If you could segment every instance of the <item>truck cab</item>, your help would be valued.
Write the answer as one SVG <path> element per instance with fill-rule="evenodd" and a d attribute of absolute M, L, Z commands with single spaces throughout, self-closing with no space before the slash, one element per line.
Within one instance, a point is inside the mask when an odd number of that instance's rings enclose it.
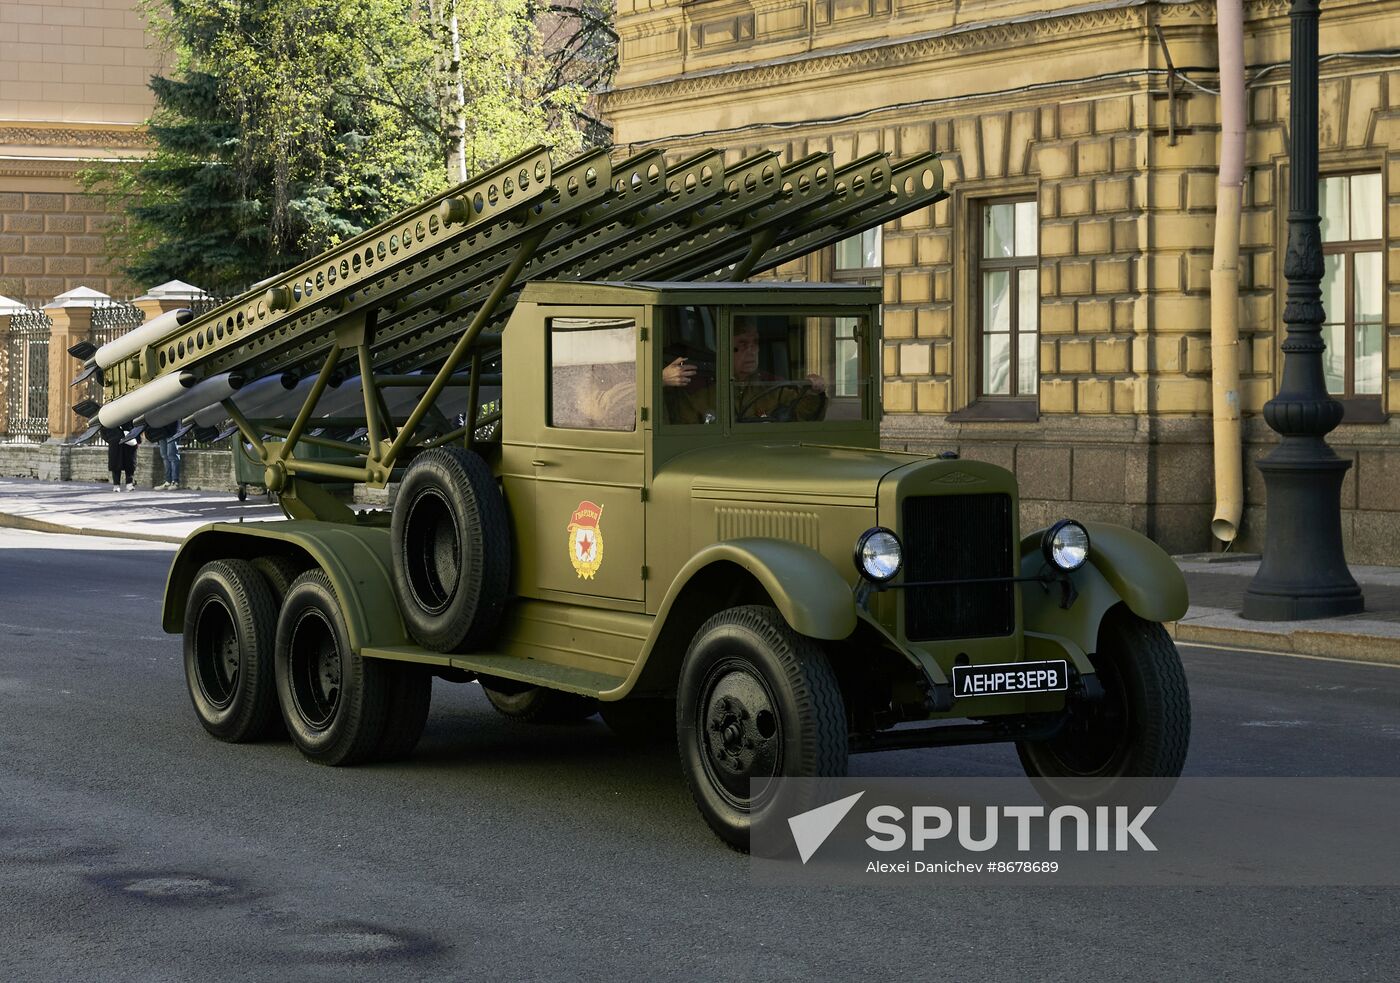
<path fill-rule="evenodd" d="M 527 287 L 502 338 L 502 364 L 510 405 L 503 428 L 500 473 L 511 512 L 535 518 L 517 525 L 515 592 L 520 596 L 584 604 L 600 603 L 655 615 L 674 576 L 697 549 L 763 521 L 786 483 L 808 481 L 807 495 L 828 495 L 840 474 L 829 467 L 831 451 L 809 450 L 786 460 L 802 474 L 766 475 L 750 492 L 728 489 L 745 500 L 722 506 L 714 463 L 769 459 L 776 449 L 819 446 L 874 451 L 878 446 L 878 392 L 874 381 L 879 295 L 873 288 L 799 284 L 657 283 L 601 284 L 532 283 Z M 799 526 L 818 523 L 821 516 L 815 511 L 795 518 Z M 871 485 L 862 489 L 867 510 L 873 503 Z"/>

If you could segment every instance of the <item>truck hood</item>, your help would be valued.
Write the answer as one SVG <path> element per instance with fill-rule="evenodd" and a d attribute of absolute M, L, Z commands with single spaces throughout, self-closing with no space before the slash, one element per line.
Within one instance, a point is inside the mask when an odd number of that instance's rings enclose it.
<path fill-rule="evenodd" d="M 919 454 L 819 444 L 767 443 L 746 442 L 700 449 L 679 456 L 666 463 L 664 470 L 673 480 L 688 477 L 693 496 L 701 498 L 740 498 L 751 501 L 794 502 L 815 499 L 831 504 L 874 506 L 879 481 L 894 470 L 926 458 Z"/>

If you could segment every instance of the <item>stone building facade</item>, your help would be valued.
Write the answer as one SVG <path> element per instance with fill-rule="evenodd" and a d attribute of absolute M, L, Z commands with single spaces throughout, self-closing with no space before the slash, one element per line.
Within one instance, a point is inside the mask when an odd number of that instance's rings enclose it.
<path fill-rule="evenodd" d="M 161 53 L 155 49 L 136 0 L 5 0 L 0 5 L 0 293 L 37 307 L 51 298 L 79 286 L 118 296 L 135 290 L 111 272 L 100 232 L 110 217 L 106 199 L 84 195 L 74 175 L 93 158 L 134 156 L 147 146 L 141 125 L 151 112 L 153 99 L 146 80 L 160 69 Z"/>
<path fill-rule="evenodd" d="M 830 150 L 839 164 L 875 149 L 902 156 L 941 151 L 950 198 L 884 227 L 877 243 L 850 243 L 778 272 L 791 278 L 867 278 L 884 286 L 883 431 L 888 445 L 926 451 L 953 450 L 1015 469 L 1021 482 L 1025 528 L 1067 513 L 1130 524 L 1177 553 L 1208 549 L 1214 504 L 1211 419 L 1210 291 L 1220 130 L 1214 3 L 1183 0 L 617 0 L 622 70 L 605 106 L 622 149 L 721 147 L 737 155 L 773 148 L 789 158 Z M 1400 58 L 1400 0 L 1323 0 L 1321 23 L 1321 161 L 1329 228 L 1336 345 L 1329 365 L 1349 414 L 1330 442 L 1353 461 L 1343 492 L 1343 526 L 1351 562 L 1400 562 L 1400 297 Z M 1287 147 L 1289 31 L 1286 0 L 1244 0 L 1249 124 L 1240 267 L 1241 400 L 1244 417 L 1246 509 L 1238 550 L 1262 545 L 1265 488 L 1252 464 L 1275 440 L 1258 414 L 1280 379 L 1288 172 Z"/>

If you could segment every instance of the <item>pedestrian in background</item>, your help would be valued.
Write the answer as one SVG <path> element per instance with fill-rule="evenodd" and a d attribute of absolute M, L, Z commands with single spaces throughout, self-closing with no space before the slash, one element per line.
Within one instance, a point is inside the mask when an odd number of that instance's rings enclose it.
<path fill-rule="evenodd" d="M 136 453 L 136 443 L 134 439 L 129 439 L 127 433 L 120 427 L 103 428 L 101 434 L 108 446 L 108 456 L 107 465 L 112 479 L 112 491 L 133 490 Z M 121 481 L 124 472 L 126 482 Z"/>
<path fill-rule="evenodd" d="M 173 490 L 178 489 L 180 483 L 181 457 L 176 436 L 172 434 L 159 440 L 158 445 L 164 466 L 165 474 L 165 483 L 156 487 L 161 490 Z"/>

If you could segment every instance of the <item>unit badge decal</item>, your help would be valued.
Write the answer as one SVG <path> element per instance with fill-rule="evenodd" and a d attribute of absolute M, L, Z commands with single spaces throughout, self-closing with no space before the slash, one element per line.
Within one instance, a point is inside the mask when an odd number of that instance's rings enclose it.
<path fill-rule="evenodd" d="M 601 566 L 603 555 L 603 543 L 600 525 L 602 506 L 590 501 L 581 501 L 574 512 L 567 528 L 569 542 L 570 560 L 580 578 L 591 580 Z"/>

